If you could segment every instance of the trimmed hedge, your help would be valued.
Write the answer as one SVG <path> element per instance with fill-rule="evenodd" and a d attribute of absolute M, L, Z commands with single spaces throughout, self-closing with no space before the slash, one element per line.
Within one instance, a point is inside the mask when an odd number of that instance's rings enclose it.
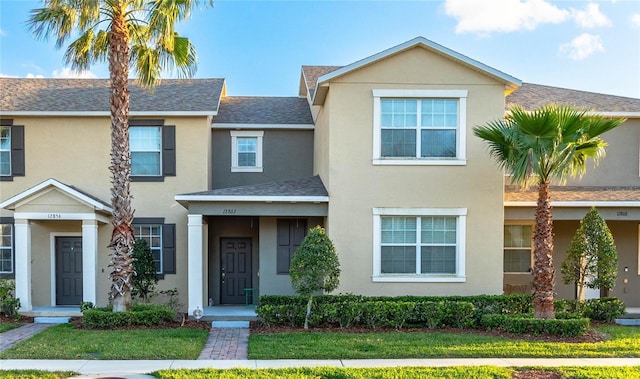
<path fill-rule="evenodd" d="M 494 314 L 487 314 L 482 317 L 480 325 L 486 328 L 491 329 L 501 328 L 506 331 L 512 333 L 523 334 L 528 333 L 537 335 L 544 334 L 573 337 L 584 335 L 589 327 L 591 321 L 587 318 L 547 319 L 535 319 L 531 314 L 516 315 Z"/>
<path fill-rule="evenodd" d="M 137 304 L 132 306 L 131 312 L 113 312 L 110 307 L 102 308 L 93 308 L 83 311 L 83 316 L 82 320 L 83 324 L 91 328 L 100 329 L 106 329 L 134 325 L 151 326 L 174 320 L 175 314 L 171 308 L 162 305 L 152 304 Z"/>

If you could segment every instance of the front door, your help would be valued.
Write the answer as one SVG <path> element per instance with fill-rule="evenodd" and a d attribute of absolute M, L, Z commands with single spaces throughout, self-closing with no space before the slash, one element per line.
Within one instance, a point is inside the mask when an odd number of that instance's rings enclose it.
<path fill-rule="evenodd" d="M 82 301 L 82 284 L 83 280 L 82 265 L 82 237 L 56 237 L 55 241 L 56 245 L 55 250 L 56 274 L 56 305 L 79 305 Z"/>
<path fill-rule="evenodd" d="M 221 238 L 221 304 L 245 304 L 245 288 L 252 288 L 252 278 L 251 261 L 252 257 L 251 248 L 252 240 L 249 238 Z"/>

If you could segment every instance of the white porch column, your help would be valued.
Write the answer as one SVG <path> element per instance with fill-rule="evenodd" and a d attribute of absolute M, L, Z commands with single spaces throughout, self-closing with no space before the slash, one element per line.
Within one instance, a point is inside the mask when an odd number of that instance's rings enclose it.
<path fill-rule="evenodd" d="M 188 314 L 191 315 L 196 306 L 203 310 L 203 289 L 204 285 L 203 272 L 203 216 L 199 214 L 189 214 L 188 217 Z"/>
<path fill-rule="evenodd" d="M 29 220 L 23 219 L 16 219 L 14 222 L 15 244 L 15 296 L 20 299 L 21 306 L 20 311 L 27 312 L 32 310 L 31 283 L 31 229 Z"/>
<path fill-rule="evenodd" d="M 97 267 L 98 243 L 98 222 L 95 220 L 85 220 L 82 221 L 82 236 L 83 288 L 83 302 L 90 302 L 96 305 L 96 301 L 97 289 L 96 285 Z"/>

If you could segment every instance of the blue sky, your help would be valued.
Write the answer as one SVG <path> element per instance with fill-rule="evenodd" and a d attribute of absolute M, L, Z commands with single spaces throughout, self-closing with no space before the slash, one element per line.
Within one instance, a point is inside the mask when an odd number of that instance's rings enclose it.
<path fill-rule="evenodd" d="M 640 98 L 640 0 L 592 1 L 508 0 L 378 1 L 268 1 L 216 0 L 214 8 L 201 8 L 186 22 L 179 25 L 178 30 L 193 41 L 198 51 L 197 78 L 226 77 L 228 95 L 297 96 L 301 65 L 346 65 L 418 36 L 422 36 L 527 82 Z M 77 77 L 63 63 L 63 50 L 55 50 L 54 41 L 35 40 L 25 26 L 30 9 L 42 6 L 40 1 L 0 0 L 0 76 Z M 84 77 L 108 77 L 106 65 L 94 65 Z"/>

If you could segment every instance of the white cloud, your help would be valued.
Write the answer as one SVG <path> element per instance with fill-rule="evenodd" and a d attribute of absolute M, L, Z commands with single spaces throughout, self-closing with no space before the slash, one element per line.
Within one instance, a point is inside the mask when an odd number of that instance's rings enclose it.
<path fill-rule="evenodd" d="M 6 31 L 4 29 L 0 28 L 0 37 L 5 36 L 7 35 Z"/>
<path fill-rule="evenodd" d="M 584 10 L 580 10 L 572 9 L 571 12 L 573 17 L 575 21 L 580 27 L 587 28 L 591 28 L 611 26 L 612 24 L 611 20 L 607 16 L 601 12 L 599 8 L 599 4 L 591 2 L 589 2 Z"/>
<path fill-rule="evenodd" d="M 636 13 L 631 16 L 631 20 L 632 24 L 638 27 L 640 27 L 640 13 Z"/>
<path fill-rule="evenodd" d="M 70 68 L 65 67 L 60 70 L 53 70 L 53 78 L 80 78 L 89 79 L 98 78 L 95 74 L 90 71 L 85 71 L 79 72 L 75 71 Z"/>
<path fill-rule="evenodd" d="M 565 55 L 574 60 L 582 60 L 595 53 L 600 52 L 604 52 L 604 48 L 602 42 L 601 36 L 584 33 L 575 38 L 571 42 L 560 45 L 560 52 Z"/>
<path fill-rule="evenodd" d="M 508 32 L 520 30 L 533 30 L 539 25 L 547 23 L 560 23 L 567 20 L 570 16 L 570 12 L 559 8 L 544 0 L 446 0 L 444 5 L 446 14 L 457 19 L 456 33 L 463 33 L 467 32 L 483 34 L 488 34 L 492 32 Z"/>
<path fill-rule="evenodd" d="M 0 77 L 16 78 L 15 77 L 17 76 L 5 74 L 4 73 L 0 73 Z"/>
<path fill-rule="evenodd" d="M 26 75 L 26 78 L 44 78 L 44 76 L 39 74 L 35 74 L 29 73 Z"/>

